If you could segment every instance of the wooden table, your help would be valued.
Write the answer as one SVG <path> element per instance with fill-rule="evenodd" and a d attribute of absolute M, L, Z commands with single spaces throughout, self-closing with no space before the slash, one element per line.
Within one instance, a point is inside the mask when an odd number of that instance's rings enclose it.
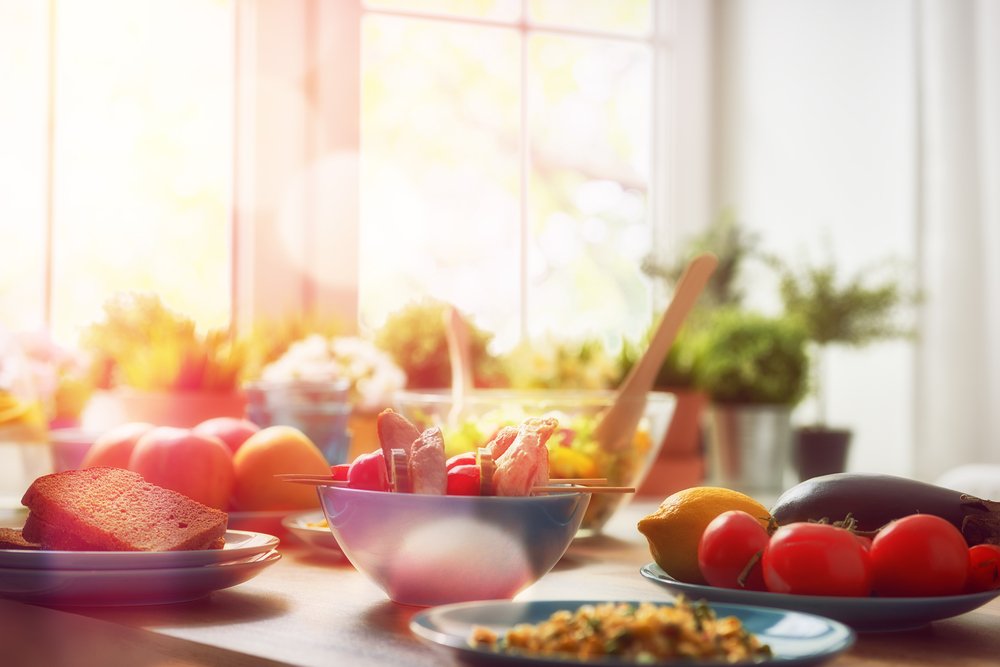
<path fill-rule="evenodd" d="M 395 604 L 349 564 L 317 553 L 288 539 L 282 547 L 283 559 L 248 582 L 196 602 L 161 607 L 53 609 L 0 599 L 0 666 L 172 666 L 342 665 L 349 666 L 384 665 L 408 666 L 458 664 L 451 658 L 424 644 L 410 634 L 407 623 L 418 609 Z M 637 500 L 619 512 L 602 537 L 577 539 L 557 567 L 521 595 L 518 599 L 669 599 L 668 592 L 638 575 L 639 567 L 651 560 L 644 539 L 634 530 L 637 519 L 653 510 L 654 504 Z M 854 647 L 829 665 L 911 665 L 1000 666 L 1000 598 L 979 610 L 914 631 L 860 635 Z"/>

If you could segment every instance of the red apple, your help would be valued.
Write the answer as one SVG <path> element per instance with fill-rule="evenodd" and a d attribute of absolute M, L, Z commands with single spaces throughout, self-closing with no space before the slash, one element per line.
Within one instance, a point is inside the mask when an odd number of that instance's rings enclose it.
<path fill-rule="evenodd" d="M 232 452 L 224 442 L 216 437 L 197 434 L 191 429 L 172 427 L 156 427 L 145 434 L 136 443 L 129 461 L 129 468 L 143 476 L 150 483 L 176 491 L 211 507 L 226 510 L 235 485 L 235 479 Z"/>
<path fill-rule="evenodd" d="M 197 434 L 217 437 L 221 440 L 235 453 L 249 437 L 260 430 L 259 426 L 249 420 L 233 417 L 223 416 L 206 420 L 196 425 L 192 430 Z"/>
<path fill-rule="evenodd" d="M 97 437 L 87 451 L 80 464 L 80 468 L 86 468 L 104 466 L 128 469 L 131 454 L 138 439 L 154 428 L 153 424 L 142 422 L 129 422 L 111 428 Z"/>

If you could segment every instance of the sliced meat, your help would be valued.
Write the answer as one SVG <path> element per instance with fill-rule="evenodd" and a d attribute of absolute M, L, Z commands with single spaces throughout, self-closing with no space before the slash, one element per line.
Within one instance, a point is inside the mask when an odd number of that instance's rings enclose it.
<path fill-rule="evenodd" d="M 412 444 L 409 461 L 410 478 L 412 485 L 413 493 L 424 494 L 445 495 L 447 491 L 447 483 L 446 460 L 443 437 L 439 427 L 433 427 L 424 431 Z"/>
<path fill-rule="evenodd" d="M 545 419 L 532 418 L 522 423 L 514 441 L 502 456 L 497 460 L 493 479 L 494 493 L 499 496 L 523 496 L 531 494 L 533 487 L 547 485 L 549 478 L 548 450 L 545 443 L 554 431 L 558 424 L 557 420 L 551 418 Z"/>
<path fill-rule="evenodd" d="M 393 449 L 403 449 L 409 457 L 413 443 L 421 436 L 420 432 L 407 418 L 391 409 L 386 409 L 377 415 L 376 426 L 377 434 L 387 469 L 387 475 L 390 480 L 392 473 L 391 466 Z"/>
<path fill-rule="evenodd" d="M 508 449 L 514 441 L 517 436 L 519 429 L 514 426 L 504 426 L 496 432 L 486 447 L 492 455 L 494 461 L 500 458 Z"/>

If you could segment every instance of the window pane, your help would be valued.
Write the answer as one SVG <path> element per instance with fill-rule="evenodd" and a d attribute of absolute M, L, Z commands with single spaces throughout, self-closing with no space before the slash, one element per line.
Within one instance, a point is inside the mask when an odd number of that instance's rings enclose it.
<path fill-rule="evenodd" d="M 425 294 L 448 300 L 477 315 L 476 322 L 512 343 L 519 331 L 519 139 L 518 36 L 516 31 L 369 15 L 363 29 L 362 215 L 361 234 L 361 317 L 363 326 L 377 327 L 388 313 Z"/>
<path fill-rule="evenodd" d="M 623 335 L 636 337 L 649 324 L 650 296 L 648 281 L 638 267 L 651 242 L 651 228 L 647 212 L 651 137 L 650 106 L 651 51 L 643 46 L 600 40 L 536 35 L 530 42 L 529 114 L 532 169 L 529 196 L 531 240 L 529 252 L 529 321 L 531 334 L 571 332 L 605 336 L 610 342 Z"/>
<path fill-rule="evenodd" d="M 652 32 L 651 0 L 529 0 L 529 14 L 532 21 L 574 28 L 633 34 L 647 34 Z"/>
<path fill-rule="evenodd" d="M 398 11 L 435 13 L 498 20 L 516 20 L 520 15 L 520 8 L 521 0 L 365 0 L 365 6 L 372 9 L 398 10 Z"/>
<path fill-rule="evenodd" d="M 57 3 L 57 67 L 53 324 L 56 331 L 66 335 L 99 315 L 103 301 L 117 289 L 155 290 L 171 306 L 195 318 L 204 327 L 227 324 L 230 308 L 229 209 L 232 165 L 233 71 L 233 3 L 221 0 L 141 1 L 92 0 Z"/>
<path fill-rule="evenodd" d="M 44 322 L 43 274 L 44 260 L 46 140 L 48 14 L 44 2 L 4 2 L 0 3 L 0 78 L 4 89 L 0 108 L 0 201 L 0 326 L 12 329 L 37 329 Z"/>

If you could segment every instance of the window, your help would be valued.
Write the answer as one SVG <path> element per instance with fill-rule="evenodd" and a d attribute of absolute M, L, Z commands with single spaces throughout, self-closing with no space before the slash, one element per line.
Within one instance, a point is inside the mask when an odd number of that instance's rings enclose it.
<path fill-rule="evenodd" d="M 165 301 L 209 327 L 227 324 L 230 310 L 230 195 L 232 187 L 233 31 L 234 2 L 226 0 L 141 1 L 124 4 L 107 0 L 35 2 L 0 2 L 0 48 L 7 103 L 0 105 L 0 143 L 10 148 L 0 152 L 0 178 L 6 195 L 0 198 L 0 231 L 6 241 L 0 245 L 0 290 L 4 291 L 0 317 L 11 328 L 32 328 L 47 322 L 59 339 L 74 340 L 78 327 L 99 316 L 102 302 L 117 289 L 156 290 Z"/>
<path fill-rule="evenodd" d="M 655 291 L 639 268 L 641 259 L 668 237 L 668 140 L 675 123 L 670 71 L 675 4 L 667 0 L 476 0 L 237 2 L 233 0 L 137 1 L 133 3 L 2 0 L 0 4 L 0 74 L 14 103 L 0 107 L 0 173 L 0 231 L 9 242 L 0 245 L 0 318 L 15 329 L 49 324 L 60 339 L 71 341 L 79 327 L 100 314 L 100 304 L 116 289 L 150 289 L 206 327 L 310 311 L 343 313 L 369 331 L 394 310 L 423 295 L 453 301 L 507 346 L 524 336 L 637 336 L 649 323 Z"/>

